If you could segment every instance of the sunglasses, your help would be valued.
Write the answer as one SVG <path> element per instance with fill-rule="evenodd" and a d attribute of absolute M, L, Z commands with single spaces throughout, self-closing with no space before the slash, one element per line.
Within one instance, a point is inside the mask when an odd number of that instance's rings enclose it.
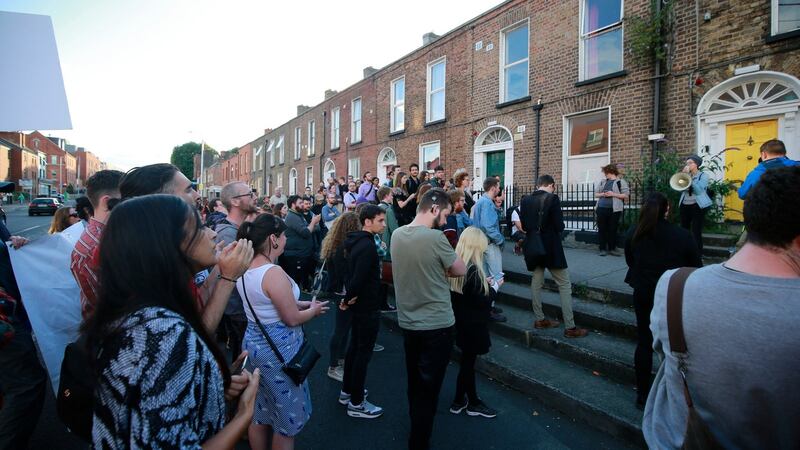
<path fill-rule="evenodd" d="M 79 217 L 77 213 L 72 213 L 68 215 L 70 216 L 68 217 L 73 217 L 77 218 Z"/>

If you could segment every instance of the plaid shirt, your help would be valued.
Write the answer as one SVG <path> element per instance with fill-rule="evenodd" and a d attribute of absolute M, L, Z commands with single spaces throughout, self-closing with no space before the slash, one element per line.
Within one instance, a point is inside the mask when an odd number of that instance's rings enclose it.
<path fill-rule="evenodd" d="M 99 283 L 99 244 L 105 224 L 95 219 L 91 218 L 75 247 L 72 252 L 70 269 L 80 288 L 80 296 L 82 317 L 85 319 L 93 313 L 97 298 Z"/>

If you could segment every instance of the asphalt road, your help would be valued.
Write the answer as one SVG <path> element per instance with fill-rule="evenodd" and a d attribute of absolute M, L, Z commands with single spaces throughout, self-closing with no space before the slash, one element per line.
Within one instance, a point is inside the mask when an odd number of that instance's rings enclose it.
<path fill-rule="evenodd" d="M 313 407 L 312 418 L 297 440 L 297 449 L 405 449 L 409 426 L 406 392 L 406 379 L 401 335 L 396 330 L 388 329 L 383 323 L 378 342 L 387 349 L 372 356 L 367 381 L 371 401 L 383 407 L 386 412 L 383 417 L 371 420 L 349 418 L 336 400 L 341 385 L 325 375 L 328 358 L 327 342 L 333 328 L 333 313 L 313 320 L 306 328 L 309 338 L 323 356 L 310 378 Z M 546 407 L 540 402 L 483 376 L 477 377 L 478 392 L 486 403 L 500 411 L 496 419 L 476 418 L 448 413 L 448 408 L 454 393 L 458 364 L 450 363 L 442 391 L 431 444 L 433 449 L 626 449 L 628 445 Z M 31 445 L 33 449 L 76 449 L 89 448 L 68 432 L 60 422 L 55 412 L 53 390 L 48 386 L 47 397 Z M 51 216 L 27 217 L 27 208 L 6 208 L 11 233 L 34 239 L 46 234 Z M 237 448 L 250 448 L 243 440 Z"/>

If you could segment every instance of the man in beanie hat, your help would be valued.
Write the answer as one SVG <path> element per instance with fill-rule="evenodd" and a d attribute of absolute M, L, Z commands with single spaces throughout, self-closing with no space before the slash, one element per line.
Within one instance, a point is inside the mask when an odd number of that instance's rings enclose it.
<path fill-rule="evenodd" d="M 683 172 L 692 175 L 692 185 L 682 193 L 679 202 L 681 225 L 685 229 L 690 230 L 698 247 L 701 257 L 703 252 L 702 233 L 704 218 L 706 211 L 713 203 L 707 192 L 707 188 L 710 182 L 710 176 L 701 170 L 703 161 L 701 156 L 693 155 L 687 158 Z"/>

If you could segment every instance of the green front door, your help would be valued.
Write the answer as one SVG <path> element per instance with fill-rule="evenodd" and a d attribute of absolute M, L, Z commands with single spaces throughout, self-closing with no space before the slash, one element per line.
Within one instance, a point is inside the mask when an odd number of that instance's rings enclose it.
<path fill-rule="evenodd" d="M 505 167 L 505 151 L 498 151 L 486 153 L 486 177 L 492 177 L 499 174 L 501 182 L 500 186 L 505 187 L 505 175 L 504 171 Z"/>

